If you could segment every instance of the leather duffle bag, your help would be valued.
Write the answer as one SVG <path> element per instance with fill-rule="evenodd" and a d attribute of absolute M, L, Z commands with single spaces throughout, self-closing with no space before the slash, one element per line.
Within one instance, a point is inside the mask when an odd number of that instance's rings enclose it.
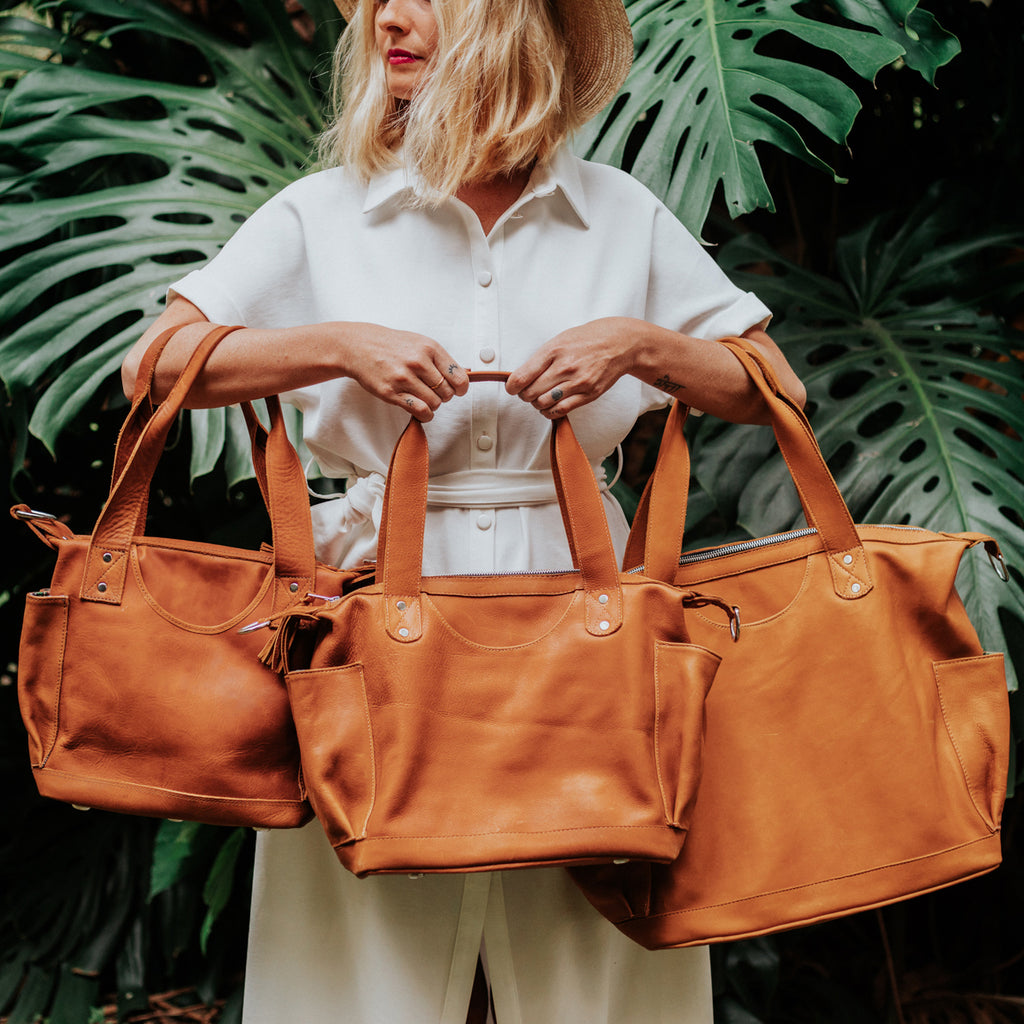
<path fill-rule="evenodd" d="M 742 610 L 741 638 L 735 646 L 723 643 L 725 624 L 699 609 L 687 617 L 692 639 L 724 653 L 720 671 L 707 703 L 705 769 L 686 845 L 674 864 L 585 867 L 572 872 L 593 904 L 627 935 L 648 948 L 683 946 L 761 935 L 877 907 L 985 873 L 1000 864 L 1000 820 L 1007 779 L 1009 740 L 1008 702 L 1002 655 L 984 653 L 953 583 L 965 550 L 982 543 L 1005 579 L 997 545 L 982 534 L 933 532 L 908 526 L 854 525 L 802 411 L 782 393 L 762 357 L 745 341 L 727 342 L 763 396 L 808 521 L 808 528 L 680 556 L 689 472 L 681 406 L 672 410 L 656 468 L 636 516 L 626 558 L 647 576 L 714 592 Z"/>
<path fill-rule="evenodd" d="M 145 355 L 133 404 L 120 434 L 110 494 L 90 535 L 75 535 L 57 518 L 20 505 L 11 510 L 58 554 L 49 589 L 28 594 L 20 644 L 18 690 L 34 778 L 41 794 L 82 807 L 227 825 L 294 828 L 312 817 L 301 776 L 298 747 L 285 689 L 279 677 L 259 662 L 260 635 L 239 634 L 239 625 L 272 616 L 311 591 L 339 595 L 352 575 L 315 563 L 308 501 L 301 464 L 287 437 L 278 400 L 268 400 L 273 422 L 269 436 L 249 411 L 256 471 L 270 510 L 274 546 L 255 550 L 145 536 L 149 486 L 169 432 L 191 386 L 214 347 L 232 328 L 218 327 L 207 334 L 164 402 L 153 408 L 149 394 L 155 362 L 173 331 L 163 333 Z"/>
<path fill-rule="evenodd" d="M 385 493 L 375 583 L 331 603 L 313 602 L 283 620 L 264 654 L 285 673 L 311 802 L 341 862 L 358 875 L 401 872 L 457 872 L 641 858 L 668 863 L 682 846 L 701 771 L 705 698 L 720 658 L 688 638 L 683 606 L 704 600 L 666 583 L 619 572 L 594 474 L 566 419 L 554 422 L 550 457 L 574 569 L 563 572 L 422 577 L 422 563 L 429 456 L 424 430 L 412 419 L 393 451 Z"/>

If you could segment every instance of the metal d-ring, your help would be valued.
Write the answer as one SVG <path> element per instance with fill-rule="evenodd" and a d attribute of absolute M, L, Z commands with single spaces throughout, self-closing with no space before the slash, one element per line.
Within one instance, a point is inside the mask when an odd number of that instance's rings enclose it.
<path fill-rule="evenodd" d="M 38 520 L 57 521 L 57 516 L 44 512 L 31 509 L 15 509 L 14 514 L 17 518 L 24 521 Z"/>
<path fill-rule="evenodd" d="M 1009 576 L 1004 558 L 1001 551 L 996 551 L 995 556 L 991 551 L 986 549 L 990 562 L 1000 579 L 1004 582 L 1009 582 Z"/>

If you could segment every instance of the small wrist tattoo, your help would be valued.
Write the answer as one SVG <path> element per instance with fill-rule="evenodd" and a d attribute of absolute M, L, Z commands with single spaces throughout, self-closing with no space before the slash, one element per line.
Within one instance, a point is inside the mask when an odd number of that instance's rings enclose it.
<path fill-rule="evenodd" d="M 685 389 L 685 385 L 671 381 L 667 374 L 664 374 L 654 382 L 654 386 L 671 394 L 673 394 L 682 389 Z"/>

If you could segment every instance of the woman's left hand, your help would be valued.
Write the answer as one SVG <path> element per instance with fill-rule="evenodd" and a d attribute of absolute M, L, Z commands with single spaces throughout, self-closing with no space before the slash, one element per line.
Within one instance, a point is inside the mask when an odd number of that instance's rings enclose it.
<path fill-rule="evenodd" d="M 561 417 L 601 396 L 622 376 L 634 369 L 635 321 L 622 317 L 606 317 L 562 332 L 542 346 L 523 364 L 511 373 L 506 384 L 507 392 L 529 402 L 545 416 L 552 419 Z"/>

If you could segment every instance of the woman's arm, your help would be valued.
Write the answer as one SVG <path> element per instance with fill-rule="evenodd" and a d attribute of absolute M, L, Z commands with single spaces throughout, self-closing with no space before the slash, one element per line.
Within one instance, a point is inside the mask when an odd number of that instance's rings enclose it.
<path fill-rule="evenodd" d="M 625 374 L 631 374 L 696 408 L 732 422 L 768 423 L 768 415 L 762 399 L 737 359 L 722 344 L 685 335 L 634 318 L 608 317 L 563 332 L 543 346 L 508 378 L 507 390 L 529 402 L 549 418 L 557 418 L 595 400 Z M 806 398 L 805 390 L 778 347 L 762 329 L 753 327 L 742 335 L 764 353 L 785 392 L 802 407 Z"/>
<path fill-rule="evenodd" d="M 429 420 L 442 403 L 468 390 L 468 377 L 441 345 L 424 336 L 371 324 L 336 322 L 281 329 L 240 329 L 226 336 L 213 353 L 185 404 L 194 408 L 228 405 L 343 377 L 353 378 L 372 395 L 403 409 L 422 421 Z M 122 369 L 122 386 L 130 398 L 143 354 L 155 337 L 168 328 L 178 328 L 158 361 L 154 384 L 154 398 L 163 400 L 210 325 L 200 310 L 184 298 L 176 297 L 126 356 Z"/>

